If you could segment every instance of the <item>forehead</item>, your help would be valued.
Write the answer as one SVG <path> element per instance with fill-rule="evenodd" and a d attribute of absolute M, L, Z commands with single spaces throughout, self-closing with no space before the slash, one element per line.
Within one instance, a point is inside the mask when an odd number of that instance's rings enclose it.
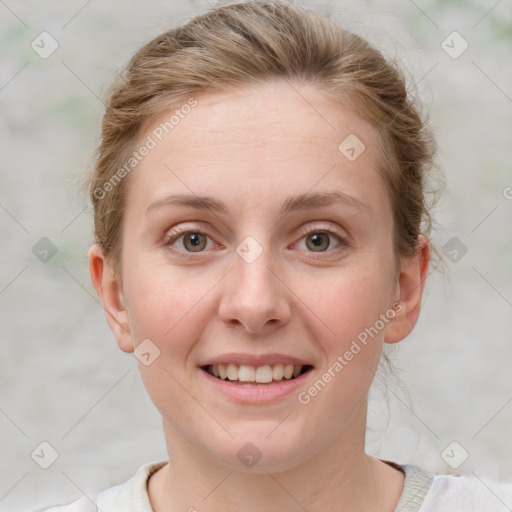
<path fill-rule="evenodd" d="M 375 129 L 362 118 L 354 108 L 328 97 L 314 86 L 281 81 L 260 84 L 235 91 L 208 91 L 194 96 L 165 112 L 151 123 L 141 137 L 139 145 L 151 139 L 153 148 L 138 164 L 131 177 L 131 189 L 148 201 L 158 199 L 159 191 L 166 187 L 200 195 L 211 195 L 213 190 L 222 195 L 238 194 L 239 198 L 258 200 L 257 190 L 266 201 L 275 196 L 303 193 L 310 189 L 341 190 L 355 196 L 370 192 L 381 196 L 385 187 L 378 170 L 379 137 Z"/>
<path fill-rule="evenodd" d="M 271 143 L 271 138 L 281 135 L 291 142 L 294 137 L 299 144 L 305 138 L 305 144 L 313 146 L 317 145 L 320 138 L 336 147 L 348 135 L 357 131 L 360 139 L 366 139 L 366 146 L 373 146 L 379 142 L 378 134 L 371 124 L 365 122 L 363 114 L 348 97 L 336 100 L 311 84 L 300 84 L 282 80 L 276 80 L 224 91 L 218 90 L 200 92 L 178 102 L 145 126 L 144 135 L 153 134 L 158 141 L 172 143 L 172 139 L 180 135 L 180 142 L 205 143 L 210 141 L 214 142 L 225 134 L 229 134 L 230 140 L 223 140 L 223 145 L 240 142 L 267 144 Z M 193 127 L 193 132 L 188 128 Z"/>

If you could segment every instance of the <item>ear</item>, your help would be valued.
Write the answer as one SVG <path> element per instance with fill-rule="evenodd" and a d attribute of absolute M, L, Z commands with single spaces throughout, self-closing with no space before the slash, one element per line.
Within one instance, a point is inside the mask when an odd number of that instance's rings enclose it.
<path fill-rule="evenodd" d="M 89 249 L 88 255 L 90 276 L 94 287 L 102 303 L 105 313 L 107 321 L 116 339 L 119 347 L 126 352 L 133 352 L 134 347 L 131 335 L 128 316 L 123 295 L 122 288 L 119 284 L 119 280 L 111 264 L 104 254 L 100 246 L 96 244 Z"/>
<path fill-rule="evenodd" d="M 425 237 L 420 235 L 418 242 L 418 246 L 414 255 L 407 257 L 402 257 L 400 261 L 400 272 L 398 277 L 396 301 L 399 306 L 394 308 L 396 312 L 395 316 L 389 324 L 385 336 L 384 341 L 391 344 L 398 342 L 405 338 L 413 329 L 420 314 L 422 296 L 431 258 L 431 249 L 429 240 Z"/>

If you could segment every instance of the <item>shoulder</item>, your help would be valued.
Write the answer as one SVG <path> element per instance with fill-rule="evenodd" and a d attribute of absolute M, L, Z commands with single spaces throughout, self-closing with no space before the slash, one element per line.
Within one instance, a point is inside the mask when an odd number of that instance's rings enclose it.
<path fill-rule="evenodd" d="M 477 476 L 466 476 L 436 475 L 424 500 L 420 512 L 431 512 L 483 510 L 487 512 L 510 512 L 512 505 L 512 482 L 502 483 Z"/>
<path fill-rule="evenodd" d="M 414 465 L 409 464 L 401 465 L 391 464 L 401 469 L 405 473 L 404 488 L 397 507 L 395 511 L 406 512 L 508 512 L 512 511 L 512 482 L 500 483 L 490 479 L 477 476 L 436 475 Z"/>
<path fill-rule="evenodd" d="M 145 512 L 152 512 L 147 491 L 147 482 L 152 473 L 156 471 L 168 462 L 158 462 L 143 465 L 136 471 L 135 475 L 126 482 L 107 489 L 93 497 L 84 496 L 68 504 L 58 505 L 32 512 Z"/>

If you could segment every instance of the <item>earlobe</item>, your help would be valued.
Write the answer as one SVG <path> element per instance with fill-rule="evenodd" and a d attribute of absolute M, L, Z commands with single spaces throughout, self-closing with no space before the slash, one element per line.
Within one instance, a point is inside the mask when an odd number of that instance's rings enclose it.
<path fill-rule="evenodd" d="M 102 303 L 107 321 L 117 341 L 119 347 L 126 352 L 133 352 L 134 348 L 129 325 L 129 321 L 122 290 L 115 272 L 111 264 L 105 256 L 100 246 L 96 244 L 89 249 L 88 255 L 90 276 L 94 287 Z"/>
<path fill-rule="evenodd" d="M 430 262 L 431 249 L 429 240 L 425 236 L 420 236 L 418 240 L 418 246 L 416 252 L 413 256 L 405 257 L 401 257 L 400 272 L 398 279 L 398 296 L 397 301 L 401 306 L 387 329 L 384 341 L 387 343 L 395 343 L 400 341 L 406 337 L 413 329 L 418 319 L 421 307 L 422 296 Z"/>

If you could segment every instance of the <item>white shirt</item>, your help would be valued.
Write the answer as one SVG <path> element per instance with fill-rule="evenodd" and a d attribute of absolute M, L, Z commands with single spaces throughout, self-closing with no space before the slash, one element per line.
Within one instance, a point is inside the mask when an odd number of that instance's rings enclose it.
<path fill-rule="evenodd" d="M 471 476 L 435 475 L 413 465 L 398 465 L 391 463 L 395 467 L 402 470 L 405 474 L 404 488 L 395 512 L 510 512 L 512 508 L 512 483 L 499 483 Z M 147 481 L 152 474 L 168 462 L 159 462 L 141 466 L 130 480 L 122 484 L 110 488 L 90 499 L 84 496 L 69 504 L 44 509 L 44 512 L 121 512 L 153 512 L 147 491 Z"/>

